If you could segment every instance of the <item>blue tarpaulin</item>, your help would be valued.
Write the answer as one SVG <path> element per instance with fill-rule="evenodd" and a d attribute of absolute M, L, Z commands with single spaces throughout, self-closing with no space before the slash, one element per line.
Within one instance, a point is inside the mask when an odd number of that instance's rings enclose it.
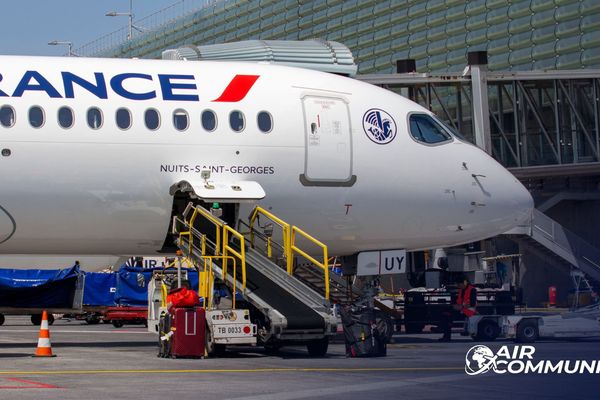
<path fill-rule="evenodd" d="M 117 273 L 104 273 L 94 272 L 85 274 L 85 284 L 84 289 L 83 304 L 87 306 L 115 306 L 116 304 L 115 300 L 117 281 Z"/>
<path fill-rule="evenodd" d="M 72 308 L 76 289 L 77 280 L 81 273 L 78 265 L 71 268 L 59 270 L 28 270 L 0 269 L 0 306 L 7 307 L 30 308 Z"/>
<path fill-rule="evenodd" d="M 72 308 L 77 279 L 82 273 L 77 265 L 68 269 L 58 270 L 28 270 L 0 269 L 0 307 L 41 308 Z M 85 282 L 83 296 L 83 306 L 147 306 L 147 287 L 152 275 L 153 270 L 136 267 L 129 267 L 123 266 L 117 272 L 107 273 L 85 273 Z M 194 290 L 198 290 L 198 275 L 196 270 L 187 270 L 188 278 Z"/>

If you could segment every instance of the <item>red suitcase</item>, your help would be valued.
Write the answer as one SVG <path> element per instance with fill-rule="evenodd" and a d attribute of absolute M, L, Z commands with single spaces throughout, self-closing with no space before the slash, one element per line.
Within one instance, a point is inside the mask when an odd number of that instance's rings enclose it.
<path fill-rule="evenodd" d="M 205 310 L 199 306 L 192 308 L 174 308 L 172 311 L 172 317 L 171 330 L 173 334 L 171 338 L 171 356 L 175 358 L 180 357 L 203 357 L 205 352 L 205 328 L 206 324 L 205 317 Z"/>

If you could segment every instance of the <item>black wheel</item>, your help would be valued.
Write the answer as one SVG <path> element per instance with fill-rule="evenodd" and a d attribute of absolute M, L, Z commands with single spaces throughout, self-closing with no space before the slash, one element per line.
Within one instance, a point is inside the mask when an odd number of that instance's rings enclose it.
<path fill-rule="evenodd" d="M 99 324 L 100 322 L 100 320 L 98 316 L 94 314 L 87 314 L 85 318 L 86 323 L 90 325 Z"/>
<path fill-rule="evenodd" d="M 53 325 L 53 324 L 55 320 L 54 316 L 52 315 L 54 314 L 48 314 L 48 323 L 49 325 Z M 41 322 L 40 323 L 41 325 Z"/>
<path fill-rule="evenodd" d="M 480 321 L 478 325 L 477 334 L 473 338 L 474 340 L 481 341 L 494 341 L 498 337 L 500 333 L 500 329 L 498 325 L 495 321 L 487 319 L 483 319 L 485 320 Z"/>
<path fill-rule="evenodd" d="M 115 328 L 119 328 L 123 327 L 124 324 L 123 321 L 118 320 L 114 320 L 113 319 L 112 324 Z"/>
<path fill-rule="evenodd" d="M 325 338 L 312 340 L 307 343 L 307 349 L 310 357 L 324 357 L 326 354 L 328 349 L 329 337 L 325 336 Z"/>
<path fill-rule="evenodd" d="M 422 333 L 422 332 L 424 328 L 424 324 L 420 323 L 405 323 L 405 333 L 410 334 L 417 334 Z"/>
<path fill-rule="evenodd" d="M 31 322 L 32 324 L 37 326 L 41 325 L 42 317 L 42 315 L 40 314 L 34 314 L 32 315 L 31 316 Z"/>
<path fill-rule="evenodd" d="M 516 337 L 516 341 L 520 343 L 531 343 L 535 342 L 538 338 L 539 334 L 538 322 L 534 320 L 524 320 L 519 323 L 517 327 Z"/>
<path fill-rule="evenodd" d="M 5 316 L 2 314 L 0 314 L 0 325 L 3 325 L 5 321 Z"/>

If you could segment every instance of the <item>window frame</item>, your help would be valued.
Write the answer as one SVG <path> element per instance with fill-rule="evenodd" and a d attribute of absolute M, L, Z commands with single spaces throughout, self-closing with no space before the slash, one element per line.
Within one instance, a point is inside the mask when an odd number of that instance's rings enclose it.
<path fill-rule="evenodd" d="M 190 128 L 191 122 L 190 116 L 188 112 L 184 109 L 183 108 L 179 108 L 174 110 L 172 114 L 172 118 L 173 128 L 178 132 L 185 132 Z M 184 129 L 179 129 L 176 125 L 175 121 L 175 117 L 177 113 L 181 113 L 181 114 L 185 115 L 186 121 L 186 125 Z"/>
<path fill-rule="evenodd" d="M 96 131 L 101 129 L 104 125 L 105 120 L 104 115 L 104 114 L 101 108 L 94 106 L 90 107 L 86 110 L 86 124 L 89 129 Z M 89 118 L 89 114 L 91 110 L 96 110 L 99 112 L 100 118 L 100 123 L 98 127 L 93 127 L 90 123 Z"/>
<path fill-rule="evenodd" d="M 431 114 L 425 112 L 419 111 L 415 111 L 407 113 L 407 126 L 409 137 L 415 142 L 419 144 L 432 147 L 446 144 L 450 143 L 454 141 L 454 135 L 448 131 L 446 127 L 442 124 Z M 449 137 L 448 139 L 443 141 L 432 143 L 425 142 L 419 140 L 413 136 L 411 128 L 411 120 L 410 120 L 413 115 L 425 116 L 429 118 L 434 121 L 436 125 L 440 127 L 442 131 L 446 133 Z"/>
<path fill-rule="evenodd" d="M 65 130 L 68 130 L 73 128 L 75 124 L 75 114 L 72 108 L 68 106 L 62 106 L 58 108 L 57 113 L 57 120 L 59 127 Z M 61 123 L 60 114 L 62 109 L 64 109 L 68 110 L 71 114 L 71 124 L 68 126 L 63 126 Z"/>
<path fill-rule="evenodd" d="M 241 133 L 246 129 L 247 121 L 245 114 L 240 110 L 235 109 L 231 111 L 230 111 L 228 120 L 231 131 L 237 133 Z M 231 117 L 233 113 L 237 113 L 236 112 L 240 114 L 242 116 L 243 124 L 241 129 L 237 130 L 233 129 L 231 121 Z"/>
<path fill-rule="evenodd" d="M 162 121 L 162 117 L 160 113 L 156 108 L 151 107 L 144 110 L 143 118 L 144 120 L 144 127 L 148 130 L 152 132 L 154 132 L 158 131 L 161 127 Z M 155 111 L 158 118 L 156 119 L 158 119 L 156 128 L 153 129 L 149 127 L 146 120 L 146 116 L 149 111 Z"/>
<path fill-rule="evenodd" d="M 218 119 L 217 114 L 214 110 L 210 109 L 205 109 L 201 112 L 200 117 L 200 119 L 201 125 L 204 131 L 211 133 L 216 131 L 218 127 Z M 214 117 L 214 126 L 212 130 L 209 130 L 205 127 L 203 119 L 203 115 L 208 112 L 210 112 Z"/>
<path fill-rule="evenodd" d="M 4 124 L 0 122 L 0 126 L 7 129 L 13 128 L 16 124 L 17 120 L 17 116 L 16 111 L 14 107 L 8 104 L 3 104 L 5 105 L 0 106 L 0 110 L 7 108 L 11 110 L 13 119 L 12 124 L 8 125 L 4 125 Z"/>
<path fill-rule="evenodd" d="M 43 128 L 46 122 L 46 113 L 42 106 L 36 105 L 32 105 L 28 110 L 27 117 L 30 127 L 34 128 L 35 129 L 39 129 Z M 38 126 L 34 126 L 31 122 L 31 117 L 30 115 L 31 111 L 35 108 L 36 108 L 40 110 L 42 114 L 42 120 L 40 125 Z"/>
<path fill-rule="evenodd" d="M 258 129 L 262 134 L 268 134 L 272 132 L 274 128 L 274 121 L 272 113 L 269 112 L 265 110 L 261 110 L 257 114 L 256 120 Z M 267 131 L 262 130 L 260 127 L 259 120 L 259 116 L 264 113 L 269 116 L 270 122 L 270 129 Z"/>
<path fill-rule="evenodd" d="M 119 130 L 124 131 L 126 131 L 132 128 L 133 124 L 133 116 L 131 110 L 125 107 L 120 107 L 115 110 L 115 124 Z M 118 119 L 118 114 L 120 110 L 126 111 L 129 117 L 129 123 L 127 127 L 126 128 L 122 128 L 119 124 Z"/>

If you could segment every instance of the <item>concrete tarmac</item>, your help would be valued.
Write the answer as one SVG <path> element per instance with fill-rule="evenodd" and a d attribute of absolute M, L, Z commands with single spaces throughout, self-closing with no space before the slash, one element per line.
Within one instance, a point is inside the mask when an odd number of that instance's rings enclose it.
<path fill-rule="evenodd" d="M 331 344 L 326 358 L 309 358 L 304 347 L 282 348 L 278 355 L 266 354 L 261 348 L 249 348 L 227 352 L 224 357 L 211 359 L 157 359 L 157 337 L 142 326 L 128 325 L 118 329 L 106 324 L 88 325 L 84 322 L 57 320 L 50 328 L 54 358 L 32 358 L 37 342 L 39 328 L 31 325 L 28 317 L 8 316 L 4 325 L 0 327 L 0 399 L 178 399 L 242 399 L 249 400 L 336 399 L 452 399 L 456 398 L 499 399 L 560 399 L 597 398 L 600 391 L 600 376 L 596 374 L 500 374 L 489 372 L 476 376 L 465 374 L 465 354 L 475 343 L 470 339 L 454 335 L 456 340 L 450 343 L 437 343 L 438 335 L 397 335 L 389 346 L 387 357 L 359 359 L 346 358 L 344 344 Z M 571 341 L 543 341 L 535 344 L 535 360 L 600 360 L 600 339 Z M 514 343 L 507 341 L 486 343 L 495 353 L 503 344 L 514 349 Z"/>

